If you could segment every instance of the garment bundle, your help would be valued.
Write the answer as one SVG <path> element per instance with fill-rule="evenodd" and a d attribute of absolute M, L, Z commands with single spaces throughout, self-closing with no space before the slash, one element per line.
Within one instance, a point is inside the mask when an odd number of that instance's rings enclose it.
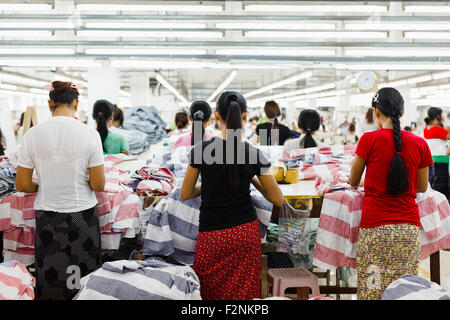
<path fill-rule="evenodd" d="M 104 263 L 101 268 L 89 274 L 81 279 L 81 289 L 73 300 L 201 300 L 199 279 L 191 267 L 170 264 L 157 258 L 150 258 L 144 261 L 130 260 L 123 260 Z"/>
<path fill-rule="evenodd" d="M 123 109 L 124 115 L 124 122 L 122 126 L 125 130 L 136 130 L 144 133 L 148 135 L 149 143 L 152 145 L 157 143 L 167 136 L 165 129 L 166 128 L 166 124 L 160 117 L 155 107 L 151 106 L 145 106 L 141 107 L 132 107 Z"/>
<path fill-rule="evenodd" d="M 114 127 L 110 127 L 109 130 L 114 133 L 119 134 L 123 136 L 127 142 L 129 147 L 129 154 L 133 155 L 137 155 L 142 153 L 146 151 L 150 148 L 151 141 L 149 136 L 145 133 L 137 130 L 127 130 L 122 128 Z"/>
<path fill-rule="evenodd" d="M 314 265 L 321 268 L 330 269 L 337 267 L 349 267 L 356 268 L 356 252 L 362 211 L 364 191 L 344 190 L 325 194 L 323 202 L 314 254 Z M 418 194 L 416 201 L 419 209 L 421 229 L 420 231 L 421 259 L 425 259 L 433 253 L 442 249 L 450 248 L 450 206 L 447 199 L 443 194 L 428 188 L 427 192 Z"/>
<path fill-rule="evenodd" d="M 34 294 L 34 287 L 33 289 L 34 278 L 28 271 L 25 266 L 15 261 L 8 261 L 0 264 L 0 300 L 33 300 L 35 295 Z"/>
<path fill-rule="evenodd" d="M 407 274 L 393 282 L 387 287 L 380 300 L 450 300 L 450 294 L 437 284 L 427 279 L 415 275 Z"/>

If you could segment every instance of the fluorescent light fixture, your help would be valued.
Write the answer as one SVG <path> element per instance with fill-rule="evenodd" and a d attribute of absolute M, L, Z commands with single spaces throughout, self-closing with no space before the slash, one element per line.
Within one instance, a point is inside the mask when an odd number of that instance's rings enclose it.
<path fill-rule="evenodd" d="M 107 30 L 80 30 L 76 32 L 78 36 L 105 38 L 106 37 L 111 37 L 115 38 L 119 37 L 136 38 L 144 37 L 157 38 L 175 37 L 178 38 L 223 38 L 223 33 L 219 31 L 153 31 L 147 31 Z"/>
<path fill-rule="evenodd" d="M 121 90 L 120 89 L 120 93 L 121 97 L 130 98 L 131 98 L 131 93 L 129 91 Z"/>
<path fill-rule="evenodd" d="M 404 32 L 404 37 L 408 39 L 450 39 L 450 32 Z"/>
<path fill-rule="evenodd" d="M 16 47 L 14 48 L 0 48 L 0 54 L 24 55 L 32 54 L 41 55 L 71 55 L 75 53 L 75 50 L 70 48 L 30 48 Z"/>
<path fill-rule="evenodd" d="M 30 88 L 30 92 L 40 94 L 48 95 L 49 91 L 44 89 L 32 88 Z"/>
<path fill-rule="evenodd" d="M 432 76 L 433 80 L 443 79 L 446 78 L 450 78 L 450 71 L 446 71 L 448 72 L 433 73 Z"/>
<path fill-rule="evenodd" d="M 18 37 L 22 38 L 39 37 L 49 37 L 53 34 L 52 33 L 51 31 L 39 30 L 25 30 L 27 31 L 21 30 L 0 30 L 0 37 Z"/>
<path fill-rule="evenodd" d="M 392 57 L 407 56 L 409 57 L 414 56 L 418 57 L 435 56 L 450 56 L 450 49 L 434 48 L 367 48 L 355 49 L 345 49 L 345 56 L 366 56 L 385 57 L 387 56 Z"/>
<path fill-rule="evenodd" d="M 432 76 L 430 75 L 425 75 L 421 76 L 413 77 L 407 79 L 408 84 L 413 84 L 417 83 L 430 81 L 432 80 Z"/>
<path fill-rule="evenodd" d="M 326 84 L 313 87 L 297 90 L 282 93 L 264 97 L 258 98 L 252 101 L 265 101 L 272 100 L 281 99 L 294 96 L 302 95 L 310 93 L 322 91 L 335 88 L 337 84 L 333 83 L 330 83 Z"/>
<path fill-rule="evenodd" d="M 221 85 L 208 97 L 207 102 L 210 103 L 211 103 L 214 98 L 221 92 L 234 80 L 237 75 L 237 71 L 236 70 L 232 70 L 231 72 Z"/>
<path fill-rule="evenodd" d="M 0 28 L 21 28 L 25 29 L 40 28 L 47 28 L 51 29 L 58 28 L 68 28 L 72 29 L 76 26 L 73 22 L 65 21 L 31 21 L 33 22 L 25 21 L 11 21 L 9 22 L 0 22 Z"/>
<path fill-rule="evenodd" d="M 287 30 L 336 30 L 336 23 L 325 23 L 303 22 L 297 22 L 299 21 L 291 22 L 268 21 L 266 22 L 216 22 L 216 28 L 223 29 L 236 29 L 240 30 L 245 29 L 254 29 Z"/>
<path fill-rule="evenodd" d="M 179 93 L 179 91 L 172 85 L 159 73 L 157 73 L 156 78 L 165 88 L 175 95 L 178 99 L 184 103 L 189 103 L 187 99 Z"/>
<path fill-rule="evenodd" d="M 319 38 L 342 38 L 353 39 L 357 38 L 364 39 L 382 39 L 387 38 L 387 32 L 370 32 L 372 31 L 364 32 L 342 31 L 332 31 L 326 32 L 322 31 L 314 32 L 306 31 L 308 32 L 294 31 L 246 31 L 244 35 L 248 38 Z"/>
<path fill-rule="evenodd" d="M 31 4 L 25 3 L 27 4 L 21 3 L 0 3 L 0 11 L 10 11 L 19 12 L 28 11 L 26 12 L 33 11 L 50 11 L 53 7 L 49 4 L 35 4 L 29 3 Z"/>
<path fill-rule="evenodd" d="M 251 91 L 243 95 L 246 99 L 252 96 L 257 95 L 270 90 L 287 85 L 288 84 L 296 82 L 300 80 L 308 78 L 312 76 L 312 71 L 307 71 L 289 77 L 273 83 L 262 87 L 256 90 Z"/>
<path fill-rule="evenodd" d="M 204 49 L 184 49 L 174 48 L 176 49 L 168 48 L 122 48 L 93 48 L 91 49 L 85 49 L 85 54 L 114 55 L 134 55 L 132 54 L 141 55 L 157 55 L 161 54 L 172 55 L 205 55 L 208 51 Z"/>
<path fill-rule="evenodd" d="M 223 11 L 223 7 L 216 5 L 201 5 L 197 4 L 193 5 L 173 5 L 169 4 L 159 5 L 140 5 L 118 4 L 107 4 L 92 3 L 88 4 L 76 4 L 76 10 L 95 11 L 152 11 L 189 12 L 218 12 Z"/>
<path fill-rule="evenodd" d="M 358 30 L 356 31 L 364 30 L 372 30 L 376 31 L 381 30 L 388 30 L 386 31 L 395 30 L 432 30 L 450 30 L 450 23 L 442 22 L 427 22 L 425 23 L 416 21 L 407 23 L 403 22 L 391 22 L 385 21 L 381 22 L 368 20 L 367 22 L 349 22 L 345 23 L 345 30 Z"/>
<path fill-rule="evenodd" d="M 12 90 L 18 90 L 18 86 L 16 85 L 6 84 L 0 83 L 0 87 L 1 89 Z"/>
<path fill-rule="evenodd" d="M 81 59 L 74 60 L 64 59 L 53 59 L 49 60 L 45 59 L 35 59 L 31 60 L 19 59 L 0 59 L 0 66 L 28 67 L 73 67 L 77 68 L 96 67 L 102 67 L 102 63 L 91 60 Z"/>
<path fill-rule="evenodd" d="M 124 68 L 136 68 L 138 69 L 147 68 L 151 69 L 156 68 L 186 69 L 201 68 L 211 67 L 214 66 L 214 62 L 192 61 L 182 61 L 162 60 L 158 61 L 144 60 L 111 60 L 110 64 L 111 67 Z"/>
<path fill-rule="evenodd" d="M 406 5 L 404 9 L 405 9 L 405 12 L 424 13 L 450 13 L 450 6 L 429 5 Z"/>
<path fill-rule="evenodd" d="M 85 23 L 85 28 L 102 28 L 119 29 L 124 28 L 122 29 L 151 28 L 160 28 L 164 29 L 173 28 L 177 28 L 184 29 L 182 28 L 191 29 L 202 28 L 206 28 L 206 23 L 201 23 L 179 22 L 146 22 L 139 21 L 135 22 L 89 22 Z"/>
<path fill-rule="evenodd" d="M 274 5 L 258 5 L 246 5 L 244 8 L 245 11 L 272 12 L 311 12 L 315 13 L 336 12 L 361 12 L 368 13 L 387 12 L 387 6 L 371 5 Z"/>
<path fill-rule="evenodd" d="M 403 64 L 397 63 L 399 64 L 335 64 L 333 65 L 335 69 L 346 70 L 405 70 L 449 70 L 450 68 L 449 64 L 436 63 L 432 64 Z"/>
<path fill-rule="evenodd" d="M 337 96 L 346 94 L 346 90 L 332 90 L 334 91 L 330 91 L 313 94 L 304 95 L 288 97 L 289 98 L 280 99 L 279 102 L 286 102 L 304 100 L 320 98 Z"/>
<path fill-rule="evenodd" d="M 2 81 L 11 82 L 16 84 L 27 85 L 25 86 L 43 87 L 48 83 L 45 81 L 35 79 L 21 76 L 13 74 L 5 73 L 0 72 L 0 80 Z"/>
<path fill-rule="evenodd" d="M 336 52 L 335 49 L 322 49 L 310 48 L 258 48 L 250 49 L 252 48 L 235 49 L 231 48 L 227 49 L 216 49 L 216 54 L 221 55 L 252 55 L 263 56 L 267 55 L 278 56 L 334 56 Z"/>

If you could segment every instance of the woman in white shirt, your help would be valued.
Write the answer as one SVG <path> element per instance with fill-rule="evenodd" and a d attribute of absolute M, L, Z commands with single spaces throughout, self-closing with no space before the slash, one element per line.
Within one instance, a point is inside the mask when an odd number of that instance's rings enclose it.
<path fill-rule="evenodd" d="M 29 129 L 24 136 L 18 154 L 18 165 L 16 185 L 18 191 L 28 193 L 36 193 L 34 204 L 36 222 L 35 237 L 36 281 L 36 299 L 72 299 L 76 293 L 76 285 L 80 278 L 97 269 L 101 264 L 101 250 L 98 215 L 96 209 L 97 201 L 94 191 L 102 191 L 105 183 L 103 149 L 99 133 L 94 129 L 73 118 L 78 106 L 78 89 L 70 82 L 55 81 L 51 85 L 49 95 L 49 108 L 52 114 L 51 118 Z M 34 170 L 39 182 L 32 180 Z"/>
<path fill-rule="evenodd" d="M 284 151 L 289 151 L 299 149 L 315 147 L 325 147 L 329 146 L 321 142 L 314 138 L 314 134 L 320 129 L 321 122 L 319 113 L 315 110 L 311 109 L 305 109 L 299 114 L 298 124 L 300 131 L 302 134 L 300 137 L 286 142 L 284 146 Z"/>

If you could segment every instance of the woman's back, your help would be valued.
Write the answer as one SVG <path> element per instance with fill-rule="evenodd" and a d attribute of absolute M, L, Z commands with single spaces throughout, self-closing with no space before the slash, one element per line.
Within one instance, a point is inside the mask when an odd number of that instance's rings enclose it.
<path fill-rule="evenodd" d="M 104 161 L 100 136 L 96 130 L 70 117 L 58 116 L 50 119 L 30 129 L 23 138 L 18 156 L 19 160 L 19 166 L 30 169 L 35 169 L 39 180 L 39 186 L 34 209 L 59 212 L 78 212 L 95 206 L 97 202 L 94 192 L 90 189 L 88 174 L 88 168 L 102 165 Z"/>

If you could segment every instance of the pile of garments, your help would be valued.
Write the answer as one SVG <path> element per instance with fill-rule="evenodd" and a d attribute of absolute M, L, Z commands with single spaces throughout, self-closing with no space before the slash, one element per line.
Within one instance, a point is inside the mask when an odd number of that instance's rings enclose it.
<path fill-rule="evenodd" d="M 149 135 L 143 132 L 136 130 L 127 130 L 122 128 L 116 127 L 110 127 L 109 130 L 114 133 L 119 134 L 123 136 L 127 142 L 129 147 L 129 154 L 133 155 L 137 155 L 149 150 L 151 142 Z"/>
<path fill-rule="evenodd" d="M 450 300 L 450 294 L 437 284 L 426 279 L 415 275 L 406 274 L 399 279 L 393 282 L 387 287 L 382 296 L 381 300 Z"/>
<path fill-rule="evenodd" d="M 331 269 L 338 267 L 349 267 L 356 268 L 356 253 L 363 202 L 364 192 L 360 190 L 346 190 L 344 191 L 337 191 L 325 194 L 322 207 L 314 254 L 314 265 L 320 268 Z M 416 201 L 419 209 L 421 229 L 420 231 L 421 259 L 425 259 L 433 253 L 440 250 L 450 248 L 450 206 L 446 196 L 429 188 L 426 193 L 417 193 Z"/>
<path fill-rule="evenodd" d="M 155 107 L 150 106 L 148 107 L 132 107 L 124 109 L 124 122 L 122 126 L 124 130 L 136 130 L 147 134 L 149 143 L 152 145 L 157 143 L 167 136 L 165 129 L 166 128 L 166 124 L 160 117 Z"/>
<path fill-rule="evenodd" d="M 34 278 L 28 271 L 25 266 L 15 261 L 8 261 L 0 264 L 0 300 L 33 300 L 35 296 L 34 293 L 33 282 L 34 284 Z"/>
<path fill-rule="evenodd" d="M 198 233 L 201 198 L 199 197 L 185 201 L 180 201 L 180 189 L 176 189 L 169 195 L 161 199 L 156 206 L 151 206 L 146 209 L 148 216 L 147 226 L 145 234 L 143 252 L 148 255 L 152 255 L 169 256 L 173 259 L 181 263 L 188 264 L 193 264 Z M 265 238 L 270 219 L 272 212 L 272 204 L 255 191 L 252 195 L 252 199 L 256 212 L 260 228 L 262 238 Z"/>
<path fill-rule="evenodd" d="M 1 198 L 16 191 L 15 187 L 16 167 L 12 165 L 9 161 L 8 157 L 4 156 L 0 156 L 0 198 Z"/>
<path fill-rule="evenodd" d="M 160 196 L 167 195 L 171 193 L 173 189 L 174 177 L 173 173 L 167 168 L 163 167 L 159 167 L 151 165 L 146 165 L 137 171 L 130 177 L 137 180 L 137 184 L 133 184 L 137 187 L 134 188 L 136 192 L 140 195 L 155 195 Z"/>
<path fill-rule="evenodd" d="M 101 268 L 82 278 L 81 281 L 81 288 L 73 300 L 201 300 L 199 279 L 191 267 L 170 264 L 158 258 L 149 258 L 143 261 L 131 260 L 122 260 L 104 263 Z"/>
<path fill-rule="evenodd" d="M 121 238 L 133 238 L 140 232 L 139 219 L 139 209 L 140 201 L 137 195 L 133 194 L 133 190 L 125 185 L 122 181 L 127 181 L 129 178 L 125 173 L 113 167 L 106 166 L 106 163 L 111 161 L 108 155 L 105 159 L 105 172 L 106 182 L 104 191 L 95 193 L 98 201 L 97 210 L 99 216 L 102 251 L 118 250 Z M 9 195 L 0 199 L 0 232 L 3 232 L 3 252 L 5 261 L 12 260 L 16 260 L 25 265 L 28 266 L 34 263 L 34 244 L 35 218 L 34 201 L 37 194 L 26 194 L 18 192 Z"/>
<path fill-rule="evenodd" d="M 282 159 L 288 167 L 295 167 L 299 168 L 299 180 L 319 180 L 319 185 L 315 187 L 320 188 L 320 184 L 324 184 L 331 181 L 331 185 L 343 182 L 346 182 L 346 178 L 350 175 L 351 166 L 355 155 L 356 145 L 345 145 L 341 146 L 336 146 L 317 148 L 298 149 L 287 152 L 285 152 Z"/>

